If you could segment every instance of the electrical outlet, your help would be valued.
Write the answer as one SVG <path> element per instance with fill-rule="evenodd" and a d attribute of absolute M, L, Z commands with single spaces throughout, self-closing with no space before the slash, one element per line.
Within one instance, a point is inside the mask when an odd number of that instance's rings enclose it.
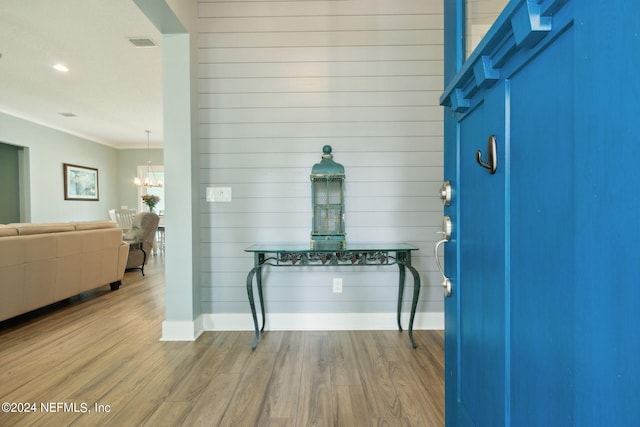
<path fill-rule="evenodd" d="M 206 187 L 206 202 L 231 202 L 232 198 L 232 193 L 230 187 Z"/>
<path fill-rule="evenodd" d="M 333 281 L 333 292 L 336 293 L 342 293 L 343 284 L 342 279 L 343 278 L 334 278 Z"/>

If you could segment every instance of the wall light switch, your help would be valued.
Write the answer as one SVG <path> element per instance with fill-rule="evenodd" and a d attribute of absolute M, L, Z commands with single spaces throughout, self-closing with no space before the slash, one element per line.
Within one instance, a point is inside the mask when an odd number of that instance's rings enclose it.
<path fill-rule="evenodd" d="M 206 187 L 206 202 L 232 202 L 232 192 L 231 187 Z"/>

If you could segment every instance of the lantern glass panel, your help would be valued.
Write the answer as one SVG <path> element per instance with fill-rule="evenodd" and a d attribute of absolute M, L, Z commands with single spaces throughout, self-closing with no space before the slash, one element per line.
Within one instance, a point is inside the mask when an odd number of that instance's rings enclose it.
<path fill-rule="evenodd" d="M 333 161 L 330 146 L 324 146 L 322 160 L 313 166 L 311 175 L 312 193 L 312 205 L 313 215 L 311 237 L 311 248 L 322 248 L 327 249 L 345 247 L 344 202 L 343 186 L 345 175 L 343 166 Z"/>
<path fill-rule="evenodd" d="M 313 233 L 318 234 L 342 234 L 344 230 L 342 206 L 342 179 L 313 179 L 314 189 L 314 222 Z"/>

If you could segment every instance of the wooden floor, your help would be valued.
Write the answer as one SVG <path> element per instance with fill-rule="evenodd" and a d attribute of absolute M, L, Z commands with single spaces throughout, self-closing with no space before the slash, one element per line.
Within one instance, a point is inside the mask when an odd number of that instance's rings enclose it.
<path fill-rule="evenodd" d="M 121 290 L 110 292 L 108 286 L 86 295 L 27 316 L 0 323 L 0 402 L 15 402 L 11 409 L 32 412 L 19 414 L 0 412 L 0 426 L 139 426 L 350 426 L 444 426 L 443 332 L 415 331 L 418 349 L 412 349 L 406 334 L 395 331 L 319 332 L 266 332 L 256 350 L 250 350 L 253 332 L 205 332 L 196 342 L 159 342 L 164 315 L 164 273 L 161 257 L 153 257 L 144 278 L 137 272 L 126 273 Z"/>

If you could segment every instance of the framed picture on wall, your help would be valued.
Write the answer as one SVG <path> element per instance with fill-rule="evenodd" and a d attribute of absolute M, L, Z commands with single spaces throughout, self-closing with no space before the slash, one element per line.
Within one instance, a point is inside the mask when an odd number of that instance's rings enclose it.
<path fill-rule="evenodd" d="M 64 192 L 64 200 L 99 201 L 98 169 L 63 163 Z"/>

